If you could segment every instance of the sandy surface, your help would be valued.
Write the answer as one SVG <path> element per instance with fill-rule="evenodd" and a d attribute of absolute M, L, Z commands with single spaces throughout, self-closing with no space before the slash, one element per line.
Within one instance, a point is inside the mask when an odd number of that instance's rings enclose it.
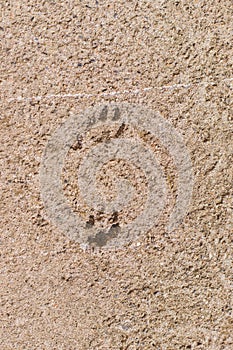
<path fill-rule="evenodd" d="M 233 5 L 232 1 L 72 1 L 15 1 L 1 1 L 0 116 L 1 120 L 0 137 L 1 179 L 0 294 L 1 298 L 0 335 L 1 349 L 28 349 L 126 350 L 140 349 L 175 350 L 179 349 L 228 350 L 233 349 L 233 279 L 232 201 L 233 159 L 233 98 Z M 157 111 L 176 128 L 183 137 L 191 156 L 195 178 L 192 199 L 188 213 L 179 228 L 169 234 L 159 226 L 142 235 L 136 246 L 126 246 L 117 251 L 81 249 L 78 243 L 70 240 L 63 231 L 49 221 L 41 197 L 39 169 L 46 144 L 57 128 L 71 116 L 99 103 L 103 104 L 124 102 L 144 106 Z M 136 184 L 137 199 L 131 209 L 120 217 L 121 222 L 133 220 L 141 205 L 142 195 L 146 189 L 144 178 L 139 172 Z M 72 203 L 76 195 L 72 151 L 67 158 L 66 169 L 68 182 L 63 189 Z M 112 164 L 114 172 L 121 171 L 121 165 Z M 111 169 L 105 171 L 107 184 L 111 175 Z M 128 172 L 138 174 L 129 164 Z"/>

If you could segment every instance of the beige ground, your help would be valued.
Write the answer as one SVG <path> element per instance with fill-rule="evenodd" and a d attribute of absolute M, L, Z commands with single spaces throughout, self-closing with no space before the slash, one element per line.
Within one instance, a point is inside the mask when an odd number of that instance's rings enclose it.
<path fill-rule="evenodd" d="M 147 0 L 137 1 L 44 1 L 2 0 L 0 29 L 1 47 L 0 65 L 1 171 L 1 216 L 0 257 L 1 285 L 0 348 L 4 350 L 18 349 L 123 350 L 143 349 L 172 350 L 182 349 L 233 350 L 233 272 L 232 268 L 233 258 L 232 182 L 233 178 L 233 98 L 233 2 L 228 0 L 176 1 Z M 55 129 L 73 113 L 77 113 L 89 106 L 102 102 L 118 101 L 141 104 L 158 111 L 181 132 L 191 153 L 195 175 L 195 183 L 192 204 L 185 220 L 175 233 L 167 235 L 157 229 L 142 237 L 140 246 L 115 252 L 85 252 L 48 221 L 40 197 L 39 168 L 44 147 Z"/>

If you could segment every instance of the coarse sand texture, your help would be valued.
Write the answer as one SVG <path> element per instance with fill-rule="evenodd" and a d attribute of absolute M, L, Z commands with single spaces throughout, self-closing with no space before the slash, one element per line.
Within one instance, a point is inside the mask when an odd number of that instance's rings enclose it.
<path fill-rule="evenodd" d="M 13 0 L 0 2 L 0 194 L 0 350 L 231 350 L 233 345 L 233 90 L 233 0 L 170 1 L 154 0 L 123 1 L 97 0 L 34 1 Z"/>

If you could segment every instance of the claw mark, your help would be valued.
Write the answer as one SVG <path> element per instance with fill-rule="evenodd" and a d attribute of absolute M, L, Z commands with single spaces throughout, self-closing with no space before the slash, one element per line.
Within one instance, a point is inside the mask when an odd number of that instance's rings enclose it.
<path fill-rule="evenodd" d="M 90 228 L 94 226 L 95 222 L 94 215 L 90 215 L 89 218 L 89 219 L 86 223 L 86 228 Z"/>
<path fill-rule="evenodd" d="M 123 132 L 125 128 L 125 123 L 122 123 L 118 129 L 115 135 L 116 138 L 120 136 Z"/>
<path fill-rule="evenodd" d="M 77 140 L 75 142 L 71 147 L 71 149 L 75 150 L 75 151 L 82 148 L 82 143 L 83 137 L 79 135 L 77 135 Z"/>

